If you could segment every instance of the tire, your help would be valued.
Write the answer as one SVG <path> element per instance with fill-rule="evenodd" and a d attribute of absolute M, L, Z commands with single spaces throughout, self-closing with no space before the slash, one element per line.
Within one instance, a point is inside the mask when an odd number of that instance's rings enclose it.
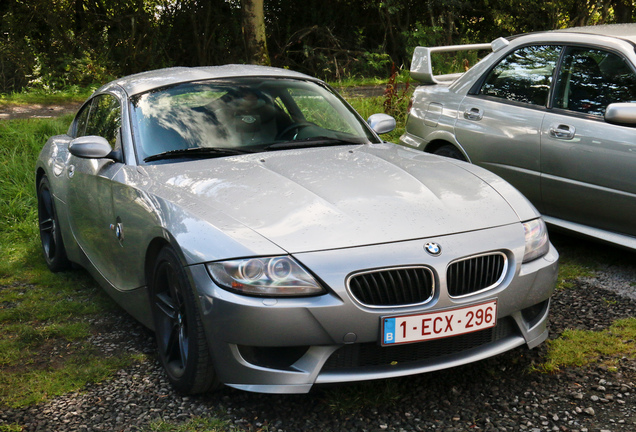
<path fill-rule="evenodd" d="M 43 254 L 49 269 L 53 272 L 58 272 L 70 269 L 71 264 L 67 257 L 66 251 L 63 242 L 53 196 L 48 178 L 44 175 L 39 181 L 37 190 L 38 208 L 38 219 L 40 236 Z"/>
<path fill-rule="evenodd" d="M 212 390 L 220 385 L 218 381 L 213 367 L 198 308 L 195 302 L 194 291 L 175 251 L 170 247 L 166 246 L 159 252 L 153 268 L 150 289 L 158 353 L 161 362 L 171 383 L 177 391 L 183 394 L 196 394 Z"/>
<path fill-rule="evenodd" d="M 440 156 L 447 157 L 463 161 L 467 161 L 463 154 L 454 146 L 450 144 L 446 144 L 436 149 L 433 153 Z"/>

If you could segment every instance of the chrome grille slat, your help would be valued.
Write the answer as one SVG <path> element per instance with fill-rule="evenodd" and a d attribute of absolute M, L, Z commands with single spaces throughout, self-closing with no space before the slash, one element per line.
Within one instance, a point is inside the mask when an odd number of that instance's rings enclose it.
<path fill-rule="evenodd" d="M 349 278 L 347 283 L 350 292 L 356 300 L 362 304 L 372 307 L 400 306 L 425 303 L 432 298 L 434 291 L 434 279 L 431 270 L 425 267 L 407 267 L 401 268 L 382 269 L 355 274 Z"/>
<path fill-rule="evenodd" d="M 447 283 L 449 295 L 453 297 L 460 297 L 473 294 L 484 290 L 493 288 L 501 283 L 507 270 L 507 259 L 504 253 L 495 253 L 471 257 L 456 261 L 450 264 L 447 270 Z"/>

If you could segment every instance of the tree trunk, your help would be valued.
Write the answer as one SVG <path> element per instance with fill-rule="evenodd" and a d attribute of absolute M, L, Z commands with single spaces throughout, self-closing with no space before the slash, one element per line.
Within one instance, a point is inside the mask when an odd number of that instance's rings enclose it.
<path fill-rule="evenodd" d="M 243 34 L 245 43 L 248 62 L 253 64 L 270 65 L 270 60 L 267 47 L 266 40 L 263 0 L 241 0 L 242 11 L 243 15 Z"/>

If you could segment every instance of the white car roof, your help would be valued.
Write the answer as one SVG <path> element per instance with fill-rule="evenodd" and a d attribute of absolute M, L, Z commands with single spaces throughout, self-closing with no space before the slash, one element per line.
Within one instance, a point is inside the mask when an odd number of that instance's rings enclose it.
<path fill-rule="evenodd" d="M 631 41 L 631 42 L 636 43 L 636 24 L 629 23 L 627 24 L 619 24 L 601 25 L 578 27 L 569 28 L 560 30 L 556 30 L 556 32 L 577 33 L 581 33 L 614 37 Z"/>

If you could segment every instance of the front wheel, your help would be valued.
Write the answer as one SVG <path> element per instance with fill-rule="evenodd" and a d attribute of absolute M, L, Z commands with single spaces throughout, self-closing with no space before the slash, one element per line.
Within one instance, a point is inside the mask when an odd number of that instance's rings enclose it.
<path fill-rule="evenodd" d="M 195 302 L 193 289 L 174 249 L 165 246 L 159 253 L 154 266 L 151 278 L 151 296 L 159 358 L 171 383 L 177 391 L 186 394 L 202 393 L 211 390 L 219 385 L 211 360 L 199 312 Z"/>
<path fill-rule="evenodd" d="M 463 161 L 467 161 L 463 154 L 454 146 L 450 144 L 446 144 L 436 149 L 433 153 L 437 155 L 451 158 Z"/>

